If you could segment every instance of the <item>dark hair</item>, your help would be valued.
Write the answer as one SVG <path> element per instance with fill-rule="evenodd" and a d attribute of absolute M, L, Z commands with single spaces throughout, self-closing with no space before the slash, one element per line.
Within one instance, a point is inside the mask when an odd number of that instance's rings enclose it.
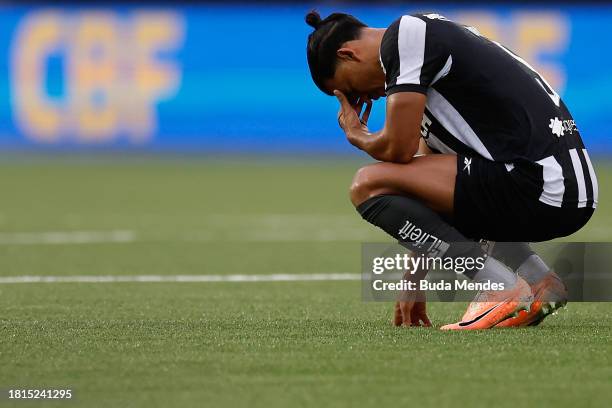
<path fill-rule="evenodd" d="M 322 20 L 318 12 L 313 10 L 305 16 L 306 23 L 316 29 L 308 36 L 307 51 L 307 56 L 310 72 L 313 80 L 319 89 L 325 93 L 331 95 L 330 91 L 326 91 L 323 85 L 323 81 L 333 78 L 337 64 L 336 52 L 345 42 L 358 39 L 361 29 L 367 26 L 356 18 L 348 14 L 342 13 L 334 13 Z"/>

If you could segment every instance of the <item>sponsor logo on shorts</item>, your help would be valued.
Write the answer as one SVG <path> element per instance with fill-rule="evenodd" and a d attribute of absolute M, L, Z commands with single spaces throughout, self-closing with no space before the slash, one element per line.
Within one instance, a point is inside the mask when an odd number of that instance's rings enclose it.
<path fill-rule="evenodd" d="M 469 158 L 465 157 L 464 160 L 464 166 L 463 170 L 468 172 L 468 175 L 471 175 L 471 168 L 472 158 Z"/>

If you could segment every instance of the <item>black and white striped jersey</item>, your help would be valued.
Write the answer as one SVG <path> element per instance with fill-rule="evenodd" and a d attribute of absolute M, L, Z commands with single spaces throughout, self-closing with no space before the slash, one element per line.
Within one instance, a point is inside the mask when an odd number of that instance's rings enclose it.
<path fill-rule="evenodd" d="M 476 29 L 455 23 L 437 14 L 417 14 L 403 16 L 391 24 L 384 34 L 380 50 L 380 60 L 386 76 L 386 95 L 398 92 L 419 92 L 427 95 L 427 100 L 421 128 L 422 135 L 430 148 L 442 153 L 458 153 L 466 155 L 477 155 L 492 161 L 504 163 L 509 172 L 516 166 L 533 169 L 541 183 L 540 201 L 555 207 L 596 207 L 598 192 L 597 180 L 590 160 L 572 116 L 559 96 L 528 63 L 503 46 L 480 35 Z"/>

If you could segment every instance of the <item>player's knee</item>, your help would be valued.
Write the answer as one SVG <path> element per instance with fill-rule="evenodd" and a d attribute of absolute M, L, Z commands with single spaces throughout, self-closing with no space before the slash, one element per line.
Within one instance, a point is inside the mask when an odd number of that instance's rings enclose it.
<path fill-rule="evenodd" d="M 359 169 L 355 174 L 353 178 L 352 182 L 350 186 L 349 193 L 351 201 L 355 207 L 368 199 L 369 179 L 368 170 L 370 166 L 366 166 Z"/>
<path fill-rule="evenodd" d="M 356 207 L 370 198 L 377 195 L 386 193 L 381 188 L 381 180 L 379 180 L 379 172 L 377 168 L 380 164 L 374 164 L 372 165 L 364 166 L 357 171 L 352 181 L 349 192 L 351 201 L 355 207 Z"/>

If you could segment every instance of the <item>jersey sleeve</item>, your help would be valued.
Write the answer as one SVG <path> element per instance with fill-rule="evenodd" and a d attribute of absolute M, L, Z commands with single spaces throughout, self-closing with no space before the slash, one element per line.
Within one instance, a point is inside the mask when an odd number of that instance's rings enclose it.
<path fill-rule="evenodd" d="M 450 38 L 450 31 L 444 28 L 444 24 L 454 24 L 439 15 L 406 15 L 393 22 L 386 31 L 381 42 L 380 55 L 381 63 L 386 76 L 386 94 L 390 95 L 397 92 L 418 92 L 426 94 L 428 87 L 445 74 L 445 67 L 449 68 L 452 61 L 449 48 Z"/>

